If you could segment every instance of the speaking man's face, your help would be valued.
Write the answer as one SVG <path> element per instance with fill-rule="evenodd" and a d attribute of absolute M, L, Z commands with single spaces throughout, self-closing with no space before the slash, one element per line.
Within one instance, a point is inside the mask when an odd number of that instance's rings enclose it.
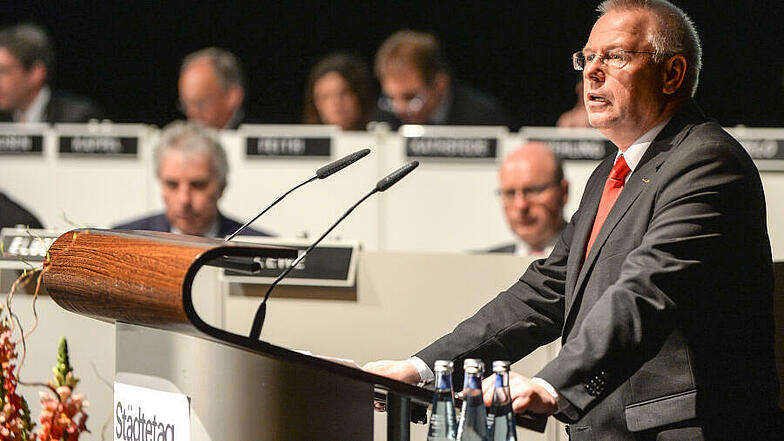
<path fill-rule="evenodd" d="M 662 66 L 653 62 L 651 53 L 627 53 L 629 60 L 623 67 L 617 68 L 603 58 L 607 51 L 616 50 L 653 52 L 653 47 L 648 38 L 649 32 L 654 23 L 651 15 L 641 9 L 609 11 L 595 23 L 583 52 L 585 54 L 599 54 L 591 61 L 587 61 L 583 71 L 584 85 L 584 100 L 590 124 L 612 139 L 628 140 L 629 144 L 656 124 L 665 106 L 663 89 L 664 83 L 664 74 Z"/>

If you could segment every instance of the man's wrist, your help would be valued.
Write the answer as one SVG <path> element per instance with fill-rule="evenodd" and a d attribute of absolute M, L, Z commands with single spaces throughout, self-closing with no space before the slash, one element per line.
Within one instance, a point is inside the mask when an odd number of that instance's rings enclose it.
<path fill-rule="evenodd" d="M 408 360 L 416 369 L 419 375 L 419 379 L 418 386 L 423 386 L 429 383 L 434 380 L 434 374 L 430 367 L 421 359 L 415 356 L 408 359 Z"/>
<path fill-rule="evenodd" d="M 542 378 L 536 377 L 532 377 L 531 382 L 538 385 L 547 391 L 549 395 L 551 395 L 555 401 L 557 406 L 557 410 L 554 413 L 560 412 L 566 408 L 569 404 L 567 400 L 563 399 L 556 389 L 548 382 Z"/>

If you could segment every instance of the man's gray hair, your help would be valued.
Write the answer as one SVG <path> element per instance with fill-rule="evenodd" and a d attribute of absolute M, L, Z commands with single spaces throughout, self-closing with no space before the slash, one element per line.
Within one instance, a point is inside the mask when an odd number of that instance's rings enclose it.
<path fill-rule="evenodd" d="M 18 59 L 27 71 L 37 63 L 41 63 L 47 69 L 47 78 L 50 79 L 53 74 L 54 68 L 54 52 L 48 35 L 43 28 L 35 24 L 28 23 L 6 27 L 0 30 L 0 47 L 5 48 Z"/>
<path fill-rule="evenodd" d="M 225 91 L 234 86 L 238 86 L 244 90 L 245 86 L 245 81 L 243 71 L 240 63 L 237 57 L 227 50 L 215 47 L 209 47 L 189 54 L 185 57 L 181 65 L 180 75 L 194 62 L 203 58 L 209 60 L 213 67 L 219 80 L 221 86 Z"/>
<path fill-rule="evenodd" d="M 161 160 L 165 153 L 172 151 L 188 154 L 207 154 L 211 158 L 216 175 L 221 183 L 225 185 L 229 168 L 226 154 L 217 137 L 217 132 L 194 123 L 185 121 L 174 121 L 166 126 L 162 131 L 154 152 L 154 157 L 156 173 L 159 173 Z"/>
<path fill-rule="evenodd" d="M 662 62 L 672 55 L 681 54 L 686 58 L 687 66 L 683 87 L 693 97 L 697 89 L 702 63 L 701 59 L 702 51 L 699 37 L 693 22 L 684 11 L 666 0 L 604 0 L 597 9 L 601 16 L 611 11 L 616 10 L 642 9 L 650 12 L 656 19 L 656 26 L 648 38 L 654 49 L 655 54 L 652 59 L 657 62 Z"/>

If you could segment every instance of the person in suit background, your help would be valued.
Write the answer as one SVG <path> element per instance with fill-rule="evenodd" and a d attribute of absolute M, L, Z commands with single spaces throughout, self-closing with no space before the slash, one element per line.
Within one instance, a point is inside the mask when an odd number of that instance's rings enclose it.
<path fill-rule="evenodd" d="M 499 193 L 507 222 L 516 237 L 515 242 L 490 249 L 490 253 L 510 253 L 518 255 L 549 255 L 566 223 L 563 216 L 563 209 L 568 200 L 568 183 L 565 178 L 561 162 L 545 143 L 530 141 L 519 147 L 506 156 L 499 170 Z"/>
<path fill-rule="evenodd" d="M 214 129 L 236 129 L 242 122 L 248 122 L 243 107 L 245 92 L 245 82 L 243 70 L 237 57 L 229 51 L 214 47 L 209 47 L 187 55 L 182 62 L 178 84 L 180 110 L 189 120 Z"/>
<path fill-rule="evenodd" d="M 33 24 L 20 24 L 3 28 L 0 32 L 0 113 L 0 121 L 57 123 L 64 122 L 87 122 L 92 119 L 102 119 L 104 115 L 102 110 L 94 103 L 86 98 L 53 89 L 50 85 L 54 71 L 54 53 L 49 37 L 41 27 Z"/>
<path fill-rule="evenodd" d="M 162 231 L 192 235 L 222 238 L 232 233 L 243 224 L 227 217 L 220 212 L 217 205 L 227 185 L 228 164 L 225 152 L 212 131 L 191 122 L 175 121 L 164 128 L 161 133 L 159 142 L 155 150 L 155 165 L 160 183 L 165 212 L 115 226 L 118 229 Z M 269 234 L 246 227 L 242 234 L 268 236 Z"/>
<path fill-rule="evenodd" d="M 370 74 L 364 63 L 356 57 L 345 53 L 334 53 L 323 58 L 313 67 L 308 77 L 305 92 L 305 100 L 303 114 L 303 124 L 331 124 L 339 126 L 344 130 L 365 130 L 367 124 L 372 118 L 375 112 L 377 94 Z"/>
<path fill-rule="evenodd" d="M 562 350 L 533 379 L 514 373 L 510 382 L 514 411 L 552 415 L 569 424 L 570 440 L 708 440 L 775 439 L 782 434 L 782 413 L 777 404 L 779 387 L 774 361 L 772 300 L 774 279 L 764 197 L 759 173 L 745 149 L 716 123 L 706 118 L 694 101 L 701 65 L 701 47 L 692 21 L 683 11 L 665 0 L 608 0 L 599 5 L 600 14 L 583 49 L 572 56 L 575 69 L 583 71 L 586 107 L 590 123 L 618 147 L 618 152 L 602 161 L 589 178 L 580 205 L 547 259 L 534 261 L 517 282 L 449 333 L 407 360 L 367 363 L 367 370 L 411 383 L 430 381 L 436 359 L 454 360 L 457 368 L 465 358 L 518 360 L 537 347 L 561 336 Z M 492 398 L 492 383 L 485 382 L 485 401 Z"/>
<path fill-rule="evenodd" d="M 407 30 L 401 30 L 388 37 L 380 47 L 375 57 L 375 73 L 380 83 L 383 94 L 378 103 L 379 110 L 374 120 L 389 123 L 392 129 L 396 129 L 402 124 L 475 125 L 509 125 L 509 119 L 497 100 L 453 79 L 438 41 L 434 35 Z"/>
<path fill-rule="evenodd" d="M 15 227 L 19 225 L 30 228 L 43 228 L 42 224 L 35 216 L 22 206 L 8 197 L 2 192 L 0 192 L 0 227 Z"/>

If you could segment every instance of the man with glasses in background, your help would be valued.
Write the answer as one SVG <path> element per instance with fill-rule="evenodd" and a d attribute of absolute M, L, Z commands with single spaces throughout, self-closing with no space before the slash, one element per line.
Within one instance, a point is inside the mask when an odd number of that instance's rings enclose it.
<path fill-rule="evenodd" d="M 376 54 L 375 65 L 375 73 L 381 85 L 382 93 L 378 103 L 379 108 L 375 120 L 388 123 L 395 130 L 402 124 L 461 125 L 498 125 L 507 126 L 509 122 L 508 117 L 495 99 L 453 79 L 450 74 L 436 37 L 430 34 L 404 30 L 393 34 L 383 43 Z"/>
<path fill-rule="evenodd" d="M 434 360 L 453 360 L 457 389 L 463 373 L 458 369 L 464 358 L 517 361 L 539 347 L 560 337 L 563 345 L 558 355 L 531 378 L 514 373 L 509 376 L 513 411 L 555 416 L 566 423 L 572 441 L 759 440 L 780 439 L 784 431 L 774 353 L 773 289 L 774 277 L 763 190 L 759 173 L 745 149 L 715 122 L 708 119 L 694 101 L 701 65 L 701 45 L 692 21 L 681 9 L 664 0 L 605 0 L 598 8 L 600 14 L 583 49 L 573 56 L 574 67 L 583 72 L 585 101 L 590 123 L 619 148 L 599 164 L 589 178 L 579 206 L 548 258 L 533 262 L 519 280 L 452 331 L 406 360 L 368 363 L 367 370 L 411 383 L 431 381 Z M 489 404 L 493 396 L 492 378 L 485 380 L 485 402 Z"/>
<path fill-rule="evenodd" d="M 179 81 L 179 110 L 187 116 L 188 120 L 213 129 L 235 129 L 242 123 L 247 121 L 242 105 L 244 100 L 245 92 L 244 76 L 239 60 L 233 54 L 223 49 L 213 47 L 209 47 L 187 55 L 181 65 Z"/>
<path fill-rule="evenodd" d="M 552 251 L 559 235 L 566 224 L 563 215 L 563 209 L 568 199 L 568 183 L 565 179 L 561 162 L 545 143 L 530 141 L 519 147 L 506 156 L 499 170 L 500 187 L 499 191 L 505 215 L 510 228 L 516 237 L 515 242 L 491 249 L 490 253 L 510 253 L 518 255 L 537 255 L 545 257 Z"/>

